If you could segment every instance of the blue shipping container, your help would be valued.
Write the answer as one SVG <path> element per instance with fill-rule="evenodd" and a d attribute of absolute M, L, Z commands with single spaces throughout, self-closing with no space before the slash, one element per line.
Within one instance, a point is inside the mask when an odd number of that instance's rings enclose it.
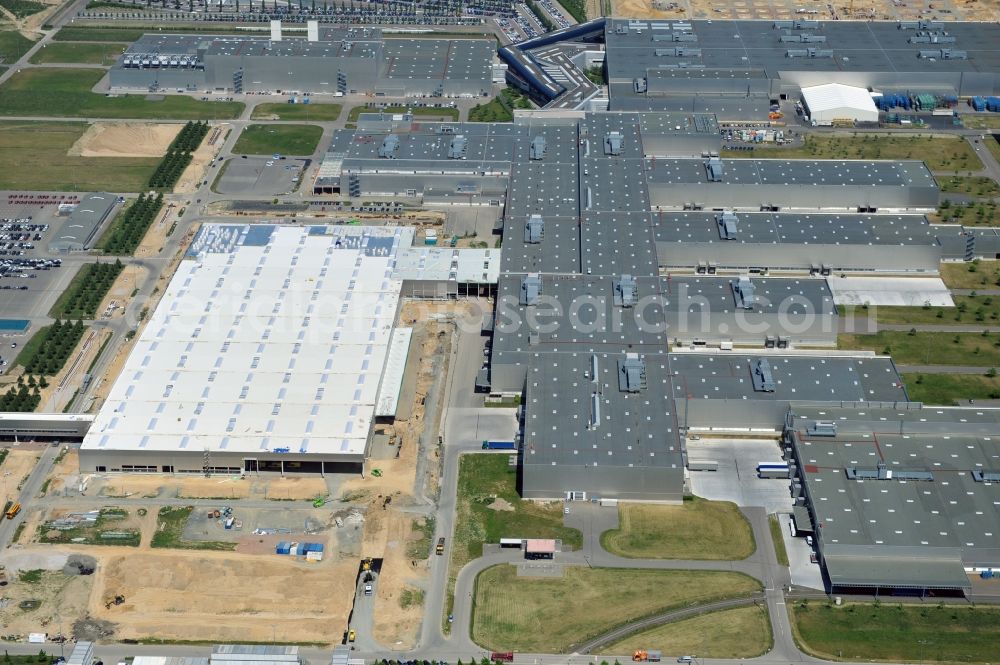
<path fill-rule="evenodd" d="M 277 544 L 276 549 L 276 554 L 285 555 L 289 554 L 290 550 L 290 543 L 286 541 L 282 541 Z"/>

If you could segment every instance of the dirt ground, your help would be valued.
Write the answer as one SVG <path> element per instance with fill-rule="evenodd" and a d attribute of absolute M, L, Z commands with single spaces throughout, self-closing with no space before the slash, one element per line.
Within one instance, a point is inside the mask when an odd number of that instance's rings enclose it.
<path fill-rule="evenodd" d="M 286 557 L 180 550 L 167 554 L 142 552 L 103 557 L 97 571 L 90 607 L 91 615 L 118 623 L 117 638 L 155 636 L 167 639 L 265 642 L 274 639 L 280 642 L 331 642 L 343 631 L 353 598 L 357 561 L 350 560 L 307 564 Z M 126 596 L 125 604 L 105 610 L 101 598 L 120 593 Z"/>
<path fill-rule="evenodd" d="M 129 474 L 117 475 L 101 478 L 93 478 L 88 489 L 88 494 L 97 494 L 108 497 L 128 497 L 135 496 L 152 497 L 161 496 L 187 498 L 227 498 L 236 499 L 245 498 L 283 500 L 307 500 L 328 494 L 327 482 L 322 478 L 313 477 L 267 478 L 214 476 L 209 478 L 199 477 L 178 477 L 159 475 Z"/>
<path fill-rule="evenodd" d="M 75 488 L 78 487 L 79 455 L 78 449 L 74 448 L 70 448 L 63 456 L 61 460 L 53 467 L 47 479 L 49 483 L 48 487 L 47 494 L 57 494 L 68 485 Z"/>
<path fill-rule="evenodd" d="M 91 125 L 84 133 L 70 148 L 67 154 L 71 156 L 96 157 L 162 157 L 170 144 L 181 130 L 182 124 L 123 123 L 99 122 Z"/>
<path fill-rule="evenodd" d="M 393 535 L 385 544 L 382 571 L 378 580 L 375 604 L 373 636 L 378 642 L 393 650 L 405 650 L 415 648 L 423 616 L 423 604 L 413 604 L 404 609 L 400 604 L 400 597 L 405 589 L 423 589 L 428 577 L 428 560 L 411 560 L 407 555 L 408 542 L 420 538 L 413 530 L 414 518 L 392 511 L 387 516 L 387 532 Z M 372 515 L 370 511 L 369 522 Z"/>
<path fill-rule="evenodd" d="M 211 128 L 202 143 L 193 154 L 191 163 L 182 174 L 174 189 L 174 193 L 193 193 L 197 191 L 199 184 L 203 179 L 207 167 L 215 158 L 219 151 L 225 143 L 224 137 L 230 132 L 231 126 L 227 124 L 216 125 L 222 130 L 216 142 L 210 146 L 209 141 L 215 128 Z"/>
<path fill-rule="evenodd" d="M 64 4 L 65 0 L 36 0 L 48 7 L 46 9 L 38 13 L 19 20 L 5 8 L 0 8 L 0 22 L 6 20 L 13 24 L 24 36 L 34 40 L 41 36 L 41 27 L 53 13 L 57 10 L 60 5 Z"/>
<path fill-rule="evenodd" d="M 4 501 L 15 499 L 18 493 L 18 488 L 31 472 L 40 456 L 40 451 L 34 450 L 22 450 L 12 449 L 0 467 L 0 487 L 3 493 Z"/>
<path fill-rule="evenodd" d="M 3 597 L 6 602 L 0 610 L 0 619 L 4 627 L 4 634 L 26 635 L 30 632 L 69 633 L 74 618 L 85 614 L 94 581 L 92 576 L 68 576 L 57 570 L 46 571 L 37 583 L 20 582 L 17 572 L 11 569 L 8 575 L 10 582 L 3 590 Z M 18 603 L 25 600 L 42 601 L 36 610 L 21 610 Z M 37 567 L 44 568 L 45 562 L 39 562 Z"/>

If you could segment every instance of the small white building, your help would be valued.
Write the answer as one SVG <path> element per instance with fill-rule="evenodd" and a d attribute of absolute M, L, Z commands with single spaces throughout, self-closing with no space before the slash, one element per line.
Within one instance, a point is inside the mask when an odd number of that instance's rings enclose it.
<path fill-rule="evenodd" d="M 868 90 L 864 88 L 835 83 L 802 88 L 802 102 L 807 116 L 817 125 L 829 125 L 836 121 L 847 120 L 858 122 L 878 122 L 879 112 Z"/>

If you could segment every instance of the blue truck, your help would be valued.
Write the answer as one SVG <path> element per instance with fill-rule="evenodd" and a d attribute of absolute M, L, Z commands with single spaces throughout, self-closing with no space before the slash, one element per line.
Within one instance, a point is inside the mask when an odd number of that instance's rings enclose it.
<path fill-rule="evenodd" d="M 514 441 L 508 440 L 484 440 L 482 443 L 482 449 L 487 450 L 516 450 L 516 445 Z"/>

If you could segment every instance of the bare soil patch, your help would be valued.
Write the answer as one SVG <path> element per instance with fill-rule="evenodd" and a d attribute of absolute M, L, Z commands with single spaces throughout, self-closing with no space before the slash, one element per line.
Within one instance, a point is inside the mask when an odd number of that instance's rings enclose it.
<path fill-rule="evenodd" d="M 71 147 L 68 156 L 97 157 L 162 157 L 170 144 L 183 127 L 179 124 L 127 123 L 94 123 L 87 130 Z"/>

